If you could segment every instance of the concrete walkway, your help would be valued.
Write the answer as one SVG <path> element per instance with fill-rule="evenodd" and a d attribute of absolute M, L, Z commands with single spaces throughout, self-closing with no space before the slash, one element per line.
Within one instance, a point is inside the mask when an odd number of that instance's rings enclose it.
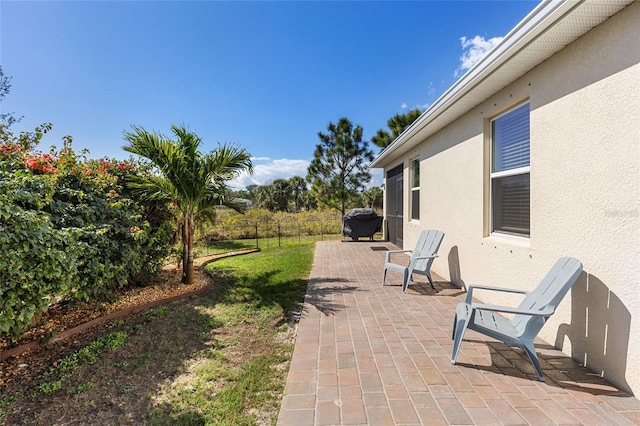
<path fill-rule="evenodd" d="M 396 247 L 384 242 L 337 242 L 318 243 L 278 422 L 282 426 L 361 424 L 366 425 L 399 425 L 478 424 L 501 425 L 529 424 L 538 425 L 574 424 L 597 425 L 640 425 L 640 402 L 584 368 L 543 341 L 536 345 L 547 382 L 539 382 L 525 354 L 471 331 L 466 332 L 457 366 L 450 363 L 452 343 L 450 338 L 455 305 L 464 298 L 464 292 L 435 276 L 436 291 L 432 290 L 425 277 L 418 276 L 405 295 L 401 293 L 401 275 L 390 271 L 384 288 L 380 284 L 385 251 Z"/>

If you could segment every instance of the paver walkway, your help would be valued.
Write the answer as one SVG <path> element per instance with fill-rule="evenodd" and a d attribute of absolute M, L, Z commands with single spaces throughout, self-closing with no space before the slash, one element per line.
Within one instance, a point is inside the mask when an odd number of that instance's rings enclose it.
<path fill-rule="evenodd" d="M 579 365 L 570 358 L 541 341 L 537 346 L 546 382 L 538 382 L 525 354 L 469 330 L 465 336 L 456 366 L 450 363 L 452 343 L 450 336 L 455 305 L 464 298 L 464 292 L 434 275 L 436 290 L 432 290 L 425 277 L 418 276 L 405 295 L 401 291 L 401 276 L 392 271 L 388 274 L 386 287 L 380 285 L 385 250 L 396 248 L 385 242 L 318 242 L 278 422 L 282 426 L 359 424 L 364 425 L 390 425 L 487 424 L 494 425 L 531 424 L 640 425 L 640 402 Z"/>

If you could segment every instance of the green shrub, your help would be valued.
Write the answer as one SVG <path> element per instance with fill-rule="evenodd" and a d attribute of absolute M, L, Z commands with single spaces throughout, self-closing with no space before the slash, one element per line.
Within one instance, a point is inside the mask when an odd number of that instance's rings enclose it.
<path fill-rule="evenodd" d="M 54 228 L 48 215 L 32 210 L 26 210 L 10 201 L 0 180 L 0 245 L 5 253 L 0 259 L 0 333 L 14 336 L 32 324 L 36 317 L 54 303 L 56 296 L 69 294 L 77 274 L 78 258 L 72 234 L 67 230 Z"/>
<path fill-rule="evenodd" d="M 200 239 L 207 241 L 215 241 L 249 239 L 256 238 L 256 231 L 259 238 L 277 237 L 279 232 L 281 236 L 295 236 L 299 235 L 312 236 L 332 234 L 339 234 L 341 230 L 341 220 L 339 212 L 332 210 L 328 210 L 294 213 L 278 212 L 274 213 L 264 209 L 250 209 L 243 214 L 228 210 L 222 210 L 218 212 L 215 226 L 209 227 L 200 234 Z"/>
<path fill-rule="evenodd" d="M 65 138 L 65 148 L 58 153 L 43 154 L 10 141 L 0 146 L 0 243 L 5 254 L 0 259 L 0 335 L 17 336 L 37 320 L 50 306 L 63 299 L 91 300 L 108 297 L 114 290 L 149 279 L 158 271 L 167 252 L 173 228 L 165 205 L 141 205 L 132 197 L 127 197 L 128 189 L 123 185 L 125 174 L 147 172 L 144 168 L 130 162 L 120 162 L 113 160 L 83 160 L 74 155 L 69 138 Z"/>

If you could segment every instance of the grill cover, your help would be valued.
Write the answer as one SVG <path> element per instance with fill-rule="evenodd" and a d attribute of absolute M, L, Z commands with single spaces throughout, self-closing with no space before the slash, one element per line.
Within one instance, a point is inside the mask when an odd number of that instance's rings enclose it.
<path fill-rule="evenodd" d="M 355 241 L 357 241 L 359 237 L 368 237 L 373 240 L 373 235 L 381 230 L 383 218 L 382 216 L 378 216 L 371 208 L 358 208 L 352 210 L 344 216 L 342 234 L 345 237 L 350 237 Z"/>

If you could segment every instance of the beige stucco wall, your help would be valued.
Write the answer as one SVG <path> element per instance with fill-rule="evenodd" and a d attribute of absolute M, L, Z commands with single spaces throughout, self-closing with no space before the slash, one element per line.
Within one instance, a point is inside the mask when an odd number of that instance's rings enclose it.
<path fill-rule="evenodd" d="M 631 5 L 433 136 L 403 158 L 405 166 L 418 154 L 421 158 L 421 221 L 405 223 L 404 247 L 413 247 L 420 229 L 436 228 L 446 232 L 439 258 L 433 264 L 434 272 L 462 286 L 477 283 L 526 289 L 532 289 L 560 256 L 570 256 L 580 258 L 585 271 L 543 330 L 540 336 L 613 382 L 640 396 L 640 351 L 634 350 L 640 347 L 640 157 L 640 32 L 640 1 Z M 505 111 L 524 99 L 529 99 L 531 108 L 531 236 L 528 240 L 488 235 L 488 142 L 486 135 L 490 118 Z M 405 213 L 410 198 L 405 191 Z M 411 181 L 405 168 L 405 183 Z"/>

